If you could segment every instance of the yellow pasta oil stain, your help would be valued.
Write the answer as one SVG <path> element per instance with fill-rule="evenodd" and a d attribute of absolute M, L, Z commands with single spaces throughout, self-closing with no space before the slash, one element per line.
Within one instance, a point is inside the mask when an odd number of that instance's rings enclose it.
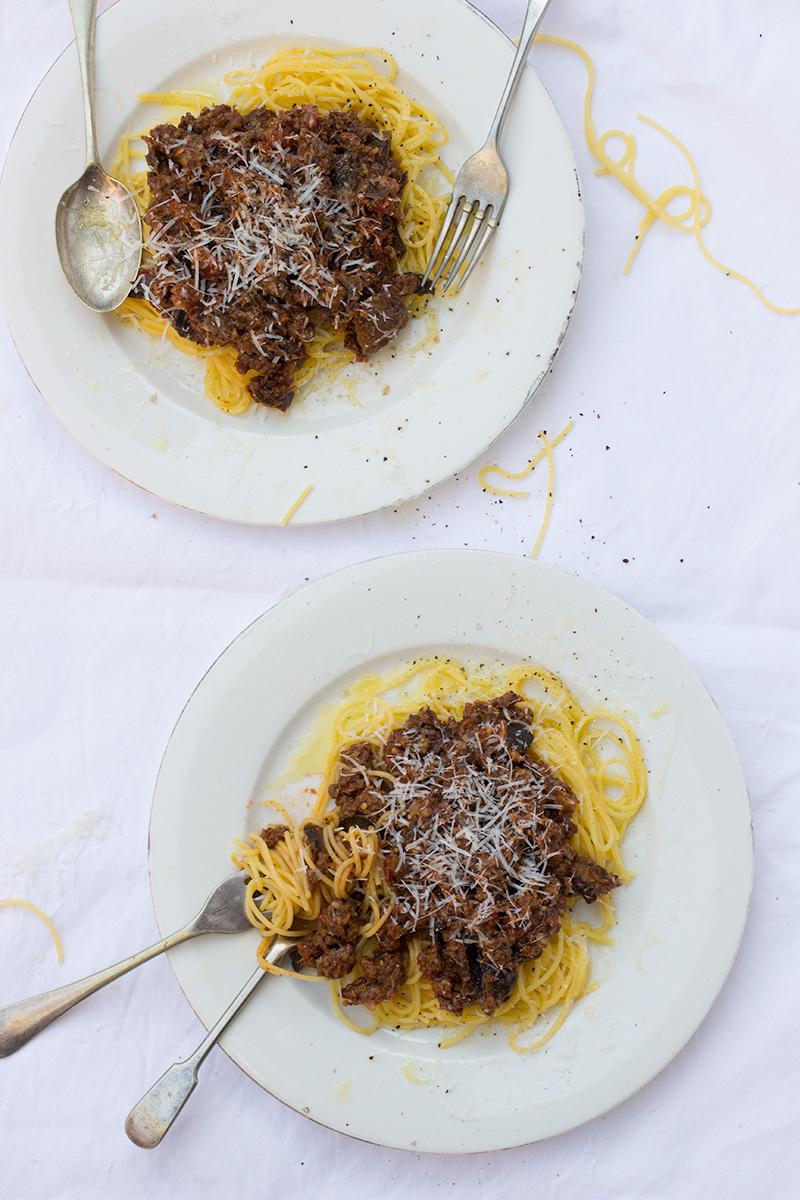
<path fill-rule="evenodd" d="M 648 967 L 644 964 L 643 959 L 647 951 L 652 948 L 661 945 L 661 939 L 651 932 L 645 939 L 634 962 L 636 969 L 642 973 L 647 973 Z"/>
<path fill-rule="evenodd" d="M 416 1073 L 416 1069 L 421 1065 L 413 1060 L 407 1060 L 403 1065 L 401 1069 L 401 1073 L 408 1082 L 416 1086 L 420 1086 L 424 1087 L 433 1085 L 436 1080 L 430 1079 L 422 1078 Z"/>

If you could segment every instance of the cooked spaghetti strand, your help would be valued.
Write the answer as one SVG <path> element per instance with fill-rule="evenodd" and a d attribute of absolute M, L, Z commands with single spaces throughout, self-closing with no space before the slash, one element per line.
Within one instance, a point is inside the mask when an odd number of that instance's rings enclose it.
<path fill-rule="evenodd" d="M 53 941 L 59 963 L 63 963 L 64 959 L 63 946 L 60 935 L 53 921 L 39 906 L 24 898 L 0 899 L 0 908 L 7 907 L 23 908 L 33 913 L 44 923 Z"/>
<path fill-rule="evenodd" d="M 247 910 L 263 937 L 260 962 L 274 934 L 301 937 L 312 928 L 324 905 L 348 895 L 356 880 L 364 886 L 362 937 L 368 939 L 389 916 L 395 900 L 382 875 L 377 831 L 340 827 L 330 791 L 338 761 L 360 740 L 382 743 L 425 703 L 441 720 L 460 720 L 467 702 L 493 699 L 509 690 L 522 696 L 532 716 L 533 750 L 577 797 L 575 849 L 606 869 L 627 879 L 621 847 L 628 825 L 646 800 L 647 774 L 643 753 L 630 722 L 605 709 L 586 711 L 560 678 L 543 668 L 528 663 L 508 670 L 472 669 L 445 657 L 411 662 L 387 674 L 366 676 L 349 687 L 342 701 L 322 711 L 272 788 L 277 791 L 290 780 L 315 779 L 316 800 L 308 820 L 322 823 L 322 836 L 332 873 L 319 873 L 311 860 L 303 829 L 280 807 L 286 831 L 271 850 L 259 834 L 237 845 L 233 862 L 249 874 L 254 900 Z M 512 1047 L 521 1054 L 535 1051 L 557 1032 L 578 1000 L 591 988 L 588 944 L 609 944 L 614 924 L 614 904 L 609 895 L 599 900 L 600 922 L 582 920 L 569 911 L 539 958 L 521 964 L 512 993 L 491 1018 L 474 1003 L 459 1015 L 443 1008 L 419 965 L 420 938 L 410 938 L 406 979 L 394 997 L 373 1007 L 367 1026 L 353 1019 L 342 1006 L 341 983 L 330 984 L 335 1012 L 352 1031 L 368 1035 L 381 1026 L 405 1029 L 433 1027 L 444 1029 L 442 1045 L 450 1047 L 493 1019 L 508 1027 Z M 531 1040 L 524 1036 L 550 1013 L 552 1021 Z"/>
<path fill-rule="evenodd" d="M 308 485 L 299 495 L 280 522 L 281 527 L 287 527 L 296 514 L 314 490 L 313 485 Z"/>
<path fill-rule="evenodd" d="M 693 183 L 673 185 L 657 196 L 652 195 L 637 178 L 635 173 L 637 145 L 634 135 L 617 129 L 608 130 L 599 135 L 593 116 L 593 104 L 597 75 L 595 64 L 587 50 L 575 41 L 546 34 L 538 34 L 536 41 L 566 49 L 579 57 L 586 68 L 587 78 L 583 107 L 584 133 L 590 151 L 599 164 L 595 174 L 614 176 L 645 209 L 636 239 L 625 264 L 625 273 L 629 272 L 650 229 L 659 221 L 675 231 L 691 235 L 708 263 L 727 277 L 737 280 L 750 290 L 763 305 L 775 314 L 792 316 L 800 314 L 800 306 L 781 306 L 772 301 L 760 286 L 747 276 L 722 262 L 708 247 L 703 232 L 712 217 L 712 204 L 702 188 L 698 166 L 685 143 L 656 121 L 639 113 L 636 118 L 654 129 L 675 146 L 688 162 Z M 617 159 L 611 154 L 608 143 L 620 143 L 621 151 Z M 676 213 L 669 207 L 677 200 L 685 201 L 685 206 Z"/>
<path fill-rule="evenodd" d="M 556 472 L 556 465 L 554 451 L 569 435 L 574 427 L 574 423 L 571 419 L 561 432 L 553 440 L 548 439 L 544 430 L 538 435 L 543 447 L 520 472 L 512 472 L 496 464 L 488 464 L 481 468 L 478 474 L 479 482 L 484 491 L 499 497 L 515 499 L 528 499 L 530 494 L 526 491 L 505 489 L 491 483 L 488 476 L 493 473 L 508 481 L 517 481 L 529 477 L 540 463 L 546 460 L 548 464 L 548 478 L 543 517 L 530 556 L 534 559 L 538 557 L 548 532 L 552 517 Z"/>
<path fill-rule="evenodd" d="M 421 274 L 428 263 L 448 201 L 448 194 L 433 183 L 435 174 L 451 184 L 454 178 L 439 156 L 448 139 L 447 131 L 434 114 L 403 92 L 396 83 L 398 67 L 393 57 L 380 49 L 368 47 L 337 50 L 290 47 L 280 51 L 257 69 L 230 71 L 223 80 L 228 93 L 224 101 L 245 114 L 261 106 L 276 112 L 301 104 L 314 104 L 325 113 L 342 108 L 378 123 L 390 136 L 393 151 L 407 177 L 401 201 L 399 230 L 404 249 L 399 270 Z M 127 299 L 116 315 L 144 334 L 164 339 L 181 352 L 205 360 L 205 394 L 224 412 L 237 416 L 247 411 L 253 401 L 247 389 L 255 373 L 241 374 L 236 368 L 237 351 L 231 347 L 203 347 L 179 335 L 146 299 Z M 343 333 L 321 328 L 308 344 L 306 360 L 295 373 L 295 389 L 331 378 L 355 358 L 345 345 Z M 131 190 L 143 215 L 149 204 L 143 130 L 123 136 L 112 170 Z M 168 120 L 175 120 L 175 110 L 196 114 L 216 99 L 202 92 L 178 91 L 141 94 L 141 101 L 168 109 Z M 412 315 L 419 315 L 425 304 L 423 297 L 408 300 Z M 419 345 L 428 345 L 436 335 L 430 332 Z"/>

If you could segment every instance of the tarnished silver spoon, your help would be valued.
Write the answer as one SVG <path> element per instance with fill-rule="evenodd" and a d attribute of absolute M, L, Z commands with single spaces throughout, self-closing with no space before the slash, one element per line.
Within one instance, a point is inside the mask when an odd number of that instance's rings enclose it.
<path fill-rule="evenodd" d="M 142 250 L 142 226 L 136 203 L 129 189 L 102 170 L 97 145 L 94 111 L 94 40 L 96 0 L 69 0 L 79 58 L 84 104 L 87 167 L 82 176 L 63 193 L 56 214 L 56 242 L 62 268 L 73 290 L 87 306 L 97 311 L 112 311 L 127 298 L 138 274 Z"/>
<path fill-rule="evenodd" d="M 197 916 L 180 930 L 145 950 L 106 969 L 81 980 L 0 1009 L 0 1058 L 14 1053 L 59 1017 L 92 994 L 144 963 L 187 940 L 209 933 L 231 934 L 245 931 L 252 928 L 245 911 L 246 877 L 238 874 L 228 878 L 214 890 Z"/>

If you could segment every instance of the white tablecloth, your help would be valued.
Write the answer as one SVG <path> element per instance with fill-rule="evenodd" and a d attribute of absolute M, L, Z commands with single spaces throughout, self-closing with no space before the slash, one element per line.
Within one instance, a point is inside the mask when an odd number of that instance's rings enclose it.
<path fill-rule="evenodd" d="M 561 1138 L 504 1154 L 457 1159 L 388 1152 L 319 1129 L 263 1094 L 218 1051 L 207 1063 L 198 1092 L 168 1140 L 152 1155 L 133 1148 L 122 1131 L 123 1115 L 170 1061 L 196 1044 L 199 1028 L 163 959 L 108 989 L 0 1067 L 0 1196 L 5 1200 L 134 1200 L 182 1197 L 401 1196 L 656 1198 L 787 1196 L 795 1190 L 800 1068 L 797 1028 L 800 881 L 798 556 L 800 322 L 766 312 L 746 289 L 707 267 L 689 238 L 656 228 L 628 279 L 620 271 L 641 213 L 614 181 L 594 177 L 581 126 L 582 67 L 562 50 L 542 46 L 535 61 L 567 124 L 581 165 L 589 223 L 584 287 L 564 352 L 535 403 L 499 446 L 500 461 L 522 465 L 540 428 L 556 431 L 572 416 L 577 427 L 562 452 L 553 526 L 541 557 L 613 590 L 658 624 L 699 670 L 733 729 L 751 790 L 756 838 L 756 887 L 742 952 L 718 1003 L 690 1045 L 656 1081 L 610 1115 Z M 147 943 L 155 934 L 146 875 L 148 805 L 163 746 L 184 700 L 205 669 L 247 622 L 304 582 L 366 557 L 416 547 L 475 546 L 523 553 L 538 524 L 546 479 L 535 478 L 531 502 L 501 503 L 481 494 L 472 470 L 407 507 L 330 529 L 264 531 L 223 525 L 159 503 L 92 461 L 52 417 L 27 377 L 4 327 L 0 333 L 0 588 L 0 896 L 29 896 L 51 912 L 63 933 L 67 962 L 59 968 L 46 933 L 30 914 L 0 909 L 0 1003 L 67 981 Z M 800 13 L 792 0 L 658 4 L 556 0 L 544 28 L 585 42 L 601 70 L 595 113 L 600 127 L 633 128 L 638 110 L 663 122 L 692 146 L 717 209 L 707 237 L 716 252 L 763 283 L 779 302 L 800 304 L 797 204 L 800 194 Z M 5 148 L 30 93 L 71 36 L 65 0 L 4 0 L 0 14 L 0 143 Z M 641 174 L 655 189 L 687 177 L 678 153 L 641 126 Z M 519 29 L 523 0 L 482 0 L 482 7 L 512 33 Z"/>

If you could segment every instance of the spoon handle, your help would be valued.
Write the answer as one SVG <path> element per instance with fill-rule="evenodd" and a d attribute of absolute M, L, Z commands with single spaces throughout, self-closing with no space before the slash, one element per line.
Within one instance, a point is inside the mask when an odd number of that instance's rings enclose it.
<path fill-rule="evenodd" d="M 185 1105 L 197 1085 L 199 1068 L 218 1039 L 266 976 L 259 966 L 191 1056 L 174 1063 L 145 1094 L 129 1113 L 125 1123 L 125 1130 L 131 1141 L 141 1148 L 152 1149 L 160 1143 Z M 276 965 L 296 943 L 283 939 L 276 939 L 266 958 L 270 962 Z"/>
<path fill-rule="evenodd" d="M 106 969 L 75 982 L 0 1009 L 0 1057 L 6 1057 L 14 1053 L 54 1021 L 83 1000 L 140 965 L 202 932 L 192 923 L 160 942 Z"/>
<path fill-rule="evenodd" d="M 99 164 L 94 111 L 94 45 L 96 18 L 96 0 L 68 0 L 73 23 L 79 60 L 83 94 L 87 164 Z"/>

